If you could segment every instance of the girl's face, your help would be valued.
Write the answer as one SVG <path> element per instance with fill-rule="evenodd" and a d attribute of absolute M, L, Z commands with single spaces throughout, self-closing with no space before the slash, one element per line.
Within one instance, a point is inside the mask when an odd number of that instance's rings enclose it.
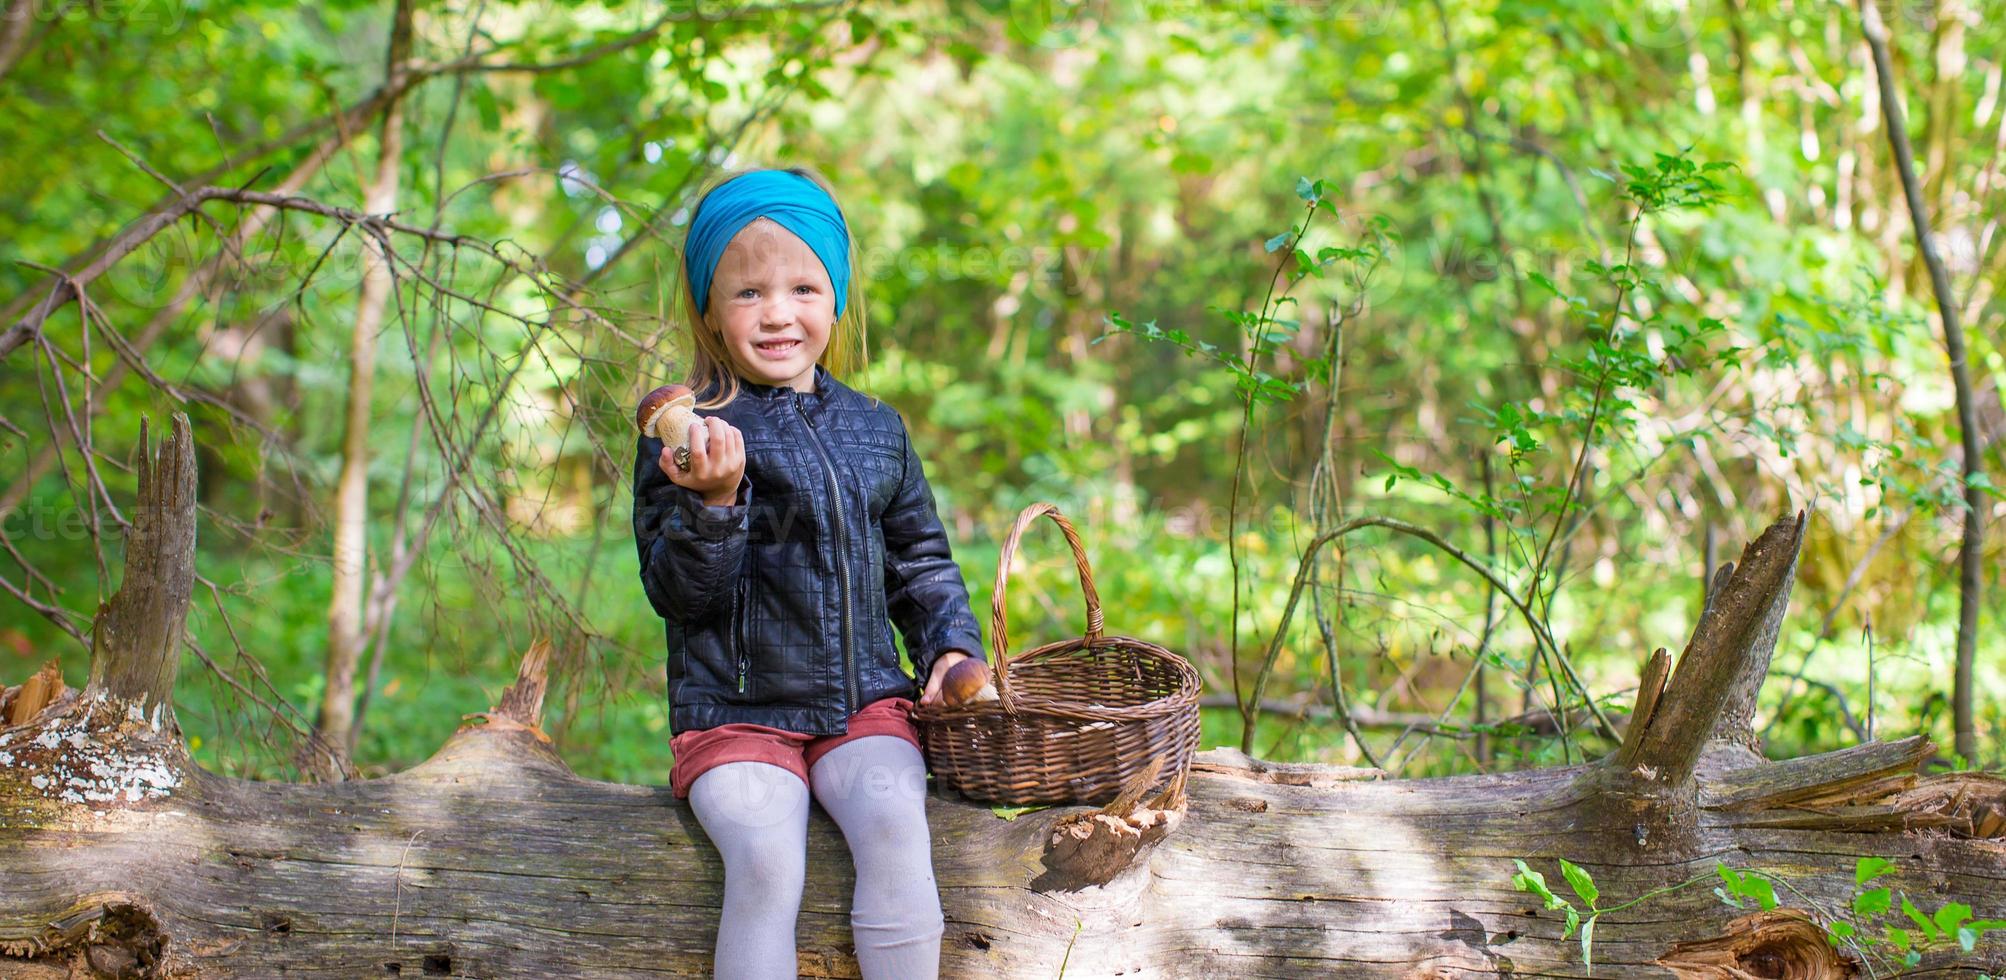
<path fill-rule="evenodd" d="M 740 231 L 726 247 L 713 274 L 705 321 L 718 332 L 739 376 L 757 383 L 813 392 L 815 365 L 827 346 L 835 319 L 835 294 L 825 267 L 812 249 L 798 237 L 770 219 L 757 218 Z"/>

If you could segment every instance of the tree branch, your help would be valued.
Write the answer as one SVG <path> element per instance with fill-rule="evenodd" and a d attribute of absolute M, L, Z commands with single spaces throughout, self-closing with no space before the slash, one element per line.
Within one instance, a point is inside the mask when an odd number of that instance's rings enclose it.
<path fill-rule="evenodd" d="M 1747 725 L 1743 710 L 1752 710 L 1753 694 L 1764 676 L 1791 588 L 1804 525 L 1803 511 L 1794 518 L 1780 518 L 1744 549 L 1741 560 L 1707 606 L 1637 742 L 1630 762 L 1649 771 L 1647 778 L 1670 787 L 1688 786 L 1707 742 L 1724 734 L 1734 740 Z"/>
<path fill-rule="evenodd" d="M 1325 544 L 1365 527 L 1382 527 L 1426 541 L 1484 577 L 1521 613 L 1535 639 L 1535 643 L 1554 659 L 1568 681 L 1591 711 L 1601 734 L 1613 741 L 1619 741 L 1621 736 L 1596 704 L 1567 658 L 1529 607 L 1506 587 L 1488 567 L 1432 531 L 1394 518 L 1368 515 L 1349 520 L 1317 536 L 1306 548 L 1280 622 L 1276 627 L 1250 699 L 1242 705 L 1243 730 L 1241 751 L 1251 754 L 1254 725 L 1267 681 L 1279 656 L 1282 643 L 1317 553 Z"/>

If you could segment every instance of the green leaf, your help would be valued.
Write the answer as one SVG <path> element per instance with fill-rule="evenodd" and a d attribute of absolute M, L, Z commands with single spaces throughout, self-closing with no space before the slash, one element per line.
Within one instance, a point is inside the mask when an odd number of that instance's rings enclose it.
<path fill-rule="evenodd" d="M 1273 253 L 1286 245 L 1292 236 L 1293 232 L 1285 232 L 1266 240 L 1265 245 L 1265 251 L 1269 253 Z"/>
<path fill-rule="evenodd" d="M 487 132 L 498 132 L 501 125 L 501 118 L 496 100 L 491 90 L 484 84 L 476 82 L 470 86 L 470 96 L 475 106 L 483 130 Z"/>
<path fill-rule="evenodd" d="M 1967 904 L 1956 902 L 1950 902 L 1941 907 L 1933 916 L 1933 923 L 1947 936 L 1953 934 L 1966 922 L 1972 919 L 1972 910 Z"/>
<path fill-rule="evenodd" d="M 1562 858 L 1559 862 L 1563 875 L 1574 891 L 1590 909 L 1595 909 L 1599 895 L 1599 891 L 1588 871 Z"/>
<path fill-rule="evenodd" d="M 1568 908 L 1572 914 L 1571 904 L 1554 894 L 1546 882 L 1542 873 L 1531 870 L 1522 859 L 1513 859 L 1518 871 L 1511 879 L 1516 890 L 1529 892 L 1540 898 L 1548 910 Z"/>
<path fill-rule="evenodd" d="M 1564 909 L 1566 925 L 1561 938 L 1563 941 L 1572 936 L 1580 924 L 1581 920 L 1577 910 L 1570 905 Z"/>
<path fill-rule="evenodd" d="M 1926 940 L 1933 941 L 1940 938 L 1940 932 L 1932 921 L 1921 913 L 1905 893 L 1901 900 L 1901 911 L 1917 925 L 1919 931 Z"/>
<path fill-rule="evenodd" d="M 1592 975 L 1592 938 L 1594 929 L 1599 916 L 1591 916 L 1582 927 L 1580 939 L 1584 962 L 1584 969 Z"/>
<path fill-rule="evenodd" d="M 1297 196 L 1306 202 L 1316 202 L 1320 197 L 1314 184 L 1305 176 L 1299 176 L 1295 191 Z"/>
<path fill-rule="evenodd" d="M 1891 890 L 1884 887 L 1858 893 L 1854 897 L 1852 905 L 1854 915 L 1859 918 L 1871 918 L 1886 913 L 1892 906 Z"/>
<path fill-rule="evenodd" d="M 1180 147 L 1174 154 L 1170 163 L 1172 172 L 1178 174 L 1202 174 L 1216 172 L 1217 165 L 1213 158 L 1207 155 Z"/>
<path fill-rule="evenodd" d="M 1895 863 L 1885 858 L 1875 857 L 1861 857 L 1856 864 L 1856 884 L 1864 884 L 1875 877 L 1892 872 L 1896 868 Z"/>
<path fill-rule="evenodd" d="M 1048 808 L 1050 804 L 1042 805 L 1010 806 L 997 805 L 990 808 L 996 816 L 1006 820 L 1012 820 L 1025 813 Z"/>

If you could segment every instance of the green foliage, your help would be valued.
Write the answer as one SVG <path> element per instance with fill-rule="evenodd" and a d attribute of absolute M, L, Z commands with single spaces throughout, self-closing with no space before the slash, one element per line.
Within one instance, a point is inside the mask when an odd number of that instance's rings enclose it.
<path fill-rule="evenodd" d="M 1558 861 L 1564 878 L 1585 909 L 1577 908 L 1572 902 L 1554 893 L 1546 883 L 1543 874 L 1533 871 L 1520 859 L 1513 859 L 1518 871 L 1512 878 L 1515 889 L 1532 893 L 1541 900 L 1548 911 L 1562 911 L 1567 924 L 1561 936 L 1562 942 L 1574 935 L 1578 928 L 1584 968 L 1593 975 L 1592 943 L 1596 924 L 1604 910 L 1596 905 L 1601 895 L 1588 871 L 1564 859 Z"/>
<path fill-rule="evenodd" d="M 1722 863 L 1717 863 L 1714 869 L 1724 884 L 1713 889 L 1713 893 L 1726 905 L 1738 909 L 1747 907 L 1752 903 L 1755 908 L 1766 911 L 1776 908 L 1778 904 L 1773 885 L 1770 879 L 1758 873 L 1737 871 Z"/>
<path fill-rule="evenodd" d="M 1380 449 L 1371 451 L 1386 467 L 1382 489 L 1390 493 L 1402 479 L 1422 484 L 1461 503 L 1476 516 L 1497 521 L 1511 544 L 1500 572 L 1522 592 L 1525 604 L 1549 616 L 1561 585 L 1549 560 L 1555 544 L 1570 533 L 1566 519 L 1582 507 L 1581 467 L 1591 452 L 1634 448 L 1646 420 L 1640 412 L 1640 399 L 1677 381 L 1711 377 L 1734 368 L 1743 349 L 1723 341 L 1729 329 L 1713 316 L 1679 317 L 1664 273 L 1626 259 L 1620 263 L 1586 260 L 1583 270 L 1607 300 L 1569 291 L 1538 271 L 1527 277 L 1561 303 L 1569 320 L 1578 321 L 1587 332 L 1584 343 L 1552 358 L 1563 384 L 1552 409 L 1527 402 L 1472 403 L 1494 446 L 1503 446 L 1509 480 L 1501 491 L 1402 463 Z M 1732 163 L 1692 161 L 1684 154 L 1657 153 L 1652 164 L 1622 166 L 1623 177 L 1598 173 L 1618 186 L 1631 211 L 1626 257 L 1635 254 L 1644 217 L 1685 210 L 1703 210 L 1719 203 L 1726 191 L 1718 179 L 1733 169 Z M 1544 465 L 1547 446 L 1569 435 L 1579 444 L 1574 453 Z M 1554 702 L 1567 709 L 1556 684 Z"/>
<path fill-rule="evenodd" d="M 1139 324 L 1114 311 L 1105 320 L 1113 328 L 1090 341 L 1091 346 L 1115 336 L 1128 334 L 1168 344 L 1216 365 L 1234 379 L 1236 390 L 1253 405 L 1284 403 L 1298 396 L 1310 382 L 1329 382 L 1333 367 L 1330 357 L 1310 355 L 1300 357 L 1301 379 L 1282 378 L 1261 367 L 1262 356 L 1293 341 L 1302 327 L 1300 320 L 1280 317 L 1281 308 L 1299 305 L 1286 291 L 1276 296 L 1271 282 L 1268 296 L 1257 313 L 1215 306 L 1206 307 L 1235 328 L 1237 342 L 1232 349 L 1194 338 L 1181 329 L 1162 329 L 1152 320 Z M 1362 286 L 1386 255 L 1388 218 L 1379 215 L 1366 223 L 1367 236 L 1356 245 L 1319 247 L 1314 257 L 1300 246 L 1320 210 L 1334 217 L 1340 213 L 1327 195 L 1332 188 L 1328 180 L 1297 177 L 1296 195 L 1307 204 L 1298 225 L 1264 241 L 1264 250 L 1271 255 L 1287 247 L 1289 251 L 1276 268 L 1277 279 L 1285 273 L 1290 288 L 1306 278 L 1326 278 L 1344 271 L 1355 285 Z"/>
<path fill-rule="evenodd" d="M 1926 914 L 1905 891 L 1888 886 L 1866 887 L 1872 880 L 1899 870 L 1893 860 L 1870 856 L 1857 859 L 1854 880 L 1855 886 L 1847 911 L 1835 913 L 1824 924 L 1827 940 L 1835 946 L 1844 945 L 1863 957 L 1881 961 L 1894 959 L 1902 970 L 1914 968 L 1929 951 L 1953 948 L 1969 955 L 1987 932 L 2006 928 L 2006 920 L 1974 920 L 1969 904 L 1947 900 L 1932 914 Z"/>
<path fill-rule="evenodd" d="M 1051 498 L 1082 522 L 1111 627 L 1189 654 L 1213 695 L 1234 689 L 1232 639 L 1271 631 L 1310 523 L 1303 493 L 1326 447 L 1338 510 L 1400 515 L 1483 557 L 1579 668 L 1581 690 L 1554 684 L 1557 664 L 1473 577 L 1418 542 L 1361 535 L 1317 587 L 1332 649 L 1308 614 L 1284 640 L 1272 692 L 1320 709 L 1255 721 L 1259 745 L 1281 758 L 1359 762 L 1327 702 L 1332 664 L 1356 707 L 1443 719 L 1403 772 L 1418 775 L 1537 765 L 1581 755 L 1583 737 L 1499 719 L 1627 699 L 1639 654 L 1690 632 L 1708 537 L 1727 555 L 1773 510 L 1808 506 L 1813 527 L 1779 648 L 1828 689 L 1774 682 L 1760 704 L 1771 755 L 1851 745 L 1873 699 L 1876 733 L 1950 734 L 1942 698 L 1956 617 L 1953 519 L 1963 505 L 1942 358 L 1878 132 L 1855 125 L 1868 109 L 1845 23 L 1806 6 L 1737 21 L 1729 7 L 1589 3 L 1388 5 L 1348 18 L 1307 6 L 981 2 L 929 7 L 846 5 L 671 22 L 630 45 L 664 10 L 595 2 L 421 7 L 412 55 L 431 70 L 405 102 L 398 220 L 491 245 L 541 275 L 534 283 L 467 248 L 394 237 L 403 257 L 370 405 L 369 546 L 380 571 L 402 521 L 439 520 L 402 584 L 358 757 L 372 774 L 415 763 L 503 687 L 533 636 L 560 641 L 548 726 L 582 774 L 657 783 L 668 771 L 662 628 L 637 590 L 628 525 L 632 397 L 688 363 L 672 283 L 690 195 L 720 166 L 811 163 L 832 177 L 858 240 L 872 364 L 845 381 L 884 397 L 909 419 L 980 614 L 1002 530 L 1025 503 Z M 179 703 L 202 762 L 238 775 L 287 778 L 291 726 L 310 726 L 327 635 L 331 490 L 340 467 L 362 233 L 317 215 L 287 214 L 239 245 L 226 239 L 252 212 L 216 203 L 173 225 L 90 285 L 94 327 L 68 308 L 0 370 L 0 494 L 52 438 L 66 446 L 5 517 L 6 579 L 78 630 L 118 582 L 119 531 L 105 507 L 130 501 L 136 419 L 189 411 L 202 444 L 201 588 L 190 636 L 217 666 L 185 656 Z M 172 181 L 272 191 L 382 80 L 390 3 L 42 6 L 4 82 L 10 137 L 0 149 L 0 304 L 15 312 L 169 193 L 95 132 L 101 129 Z M 1987 180 L 1997 120 L 1981 120 L 2006 20 L 1967 24 L 1971 70 L 1909 83 L 1938 201 L 1955 204 Z M 1070 562 L 1046 541 L 1006 603 L 1017 637 L 1050 639 L 1080 628 Z M 16 681 L 50 657 L 81 684 L 87 646 L 9 594 L 0 594 L 0 680 Z M 2000 258 L 1976 203 L 1937 208 L 1962 297 L 1996 321 Z M 381 115 L 369 113 L 299 193 L 352 209 L 373 172 Z M 126 351 L 206 261 L 225 271 L 136 352 Z M 2006 382 L 1998 338 L 1976 329 L 1967 360 L 1982 385 Z M 1931 30 L 1896 27 L 1899 62 L 1932 72 Z M 1981 636 L 1978 689 L 1996 689 L 2002 638 Z M 1242 736 L 1234 712 L 1205 710 L 1207 746 Z M 100 495 L 69 435 L 71 419 L 91 436 Z M 472 49 L 497 70 L 444 71 Z M 567 313 L 567 289 L 607 322 Z M 1999 730 L 2000 706 L 1984 702 L 1980 731 Z M 148 370 L 110 381 L 132 352 Z"/>
<path fill-rule="evenodd" d="M 1542 873 L 1532 870 L 1523 859 L 1514 859 L 1513 887 L 1538 897 L 1547 911 L 1561 911 L 1567 924 L 1561 937 L 1564 942 L 1579 929 L 1584 968 L 1593 975 L 1592 938 L 1597 921 L 1609 913 L 1621 911 L 1713 879 L 1722 882 L 1711 890 L 1723 905 L 1736 910 L 1773 911 L 1781 906 L 1775 889 L 1780 885 L 1791 891 L 1795 900 L 1813 910 L 1831 945 L 1847 947 L 1861 962 L 1886 967 L 1890 957 L 1904 970 L 1917 966 L 1928 951 L 1953 948 L 1971 954 L 1986 933 L 2006 928 L 2006 920 L 1974 920 L 1971 908 L 1963 902 L 1946 901 L 1932 914 L 1917 906 L 1907 893 L 1885 886 L 1866 888 L 1870 881 L 1898 870 L 1893 860 L 1870 856 L 1857 859 L 1849 910 L 1829 909 L 1773 873 L 1757 869 L 1738 869 L 1717 861 L 1712 874 L 1695 877 L 1645 893 L 1632 900 L 1613 906 L 1600 906 L 1601 893 L 1589 871 L 1561 857 L 1558 868 L 1581 905 L 1554 893 Z"/>

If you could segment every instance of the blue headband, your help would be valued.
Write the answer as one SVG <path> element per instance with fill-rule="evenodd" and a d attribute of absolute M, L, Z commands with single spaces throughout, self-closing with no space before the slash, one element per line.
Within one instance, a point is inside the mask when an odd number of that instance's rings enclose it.
<path fill-rule="evenodd" d="M 813 250 L 827 270 L 834 292 L 836 317 L 843 313 L 850 279 L 848 227 L 838 206 L 820 186 L 804 176 L 780 170 L 758 170 L 736 177 L 714 188 L 703 200 L 692 221 L 685 246 L 684 263 L 699 313 L 707 312 L 709 292 L 716 266 L 730 241 L 748 224 L 759 217 L 767 217 L 797 236 Z"/>

